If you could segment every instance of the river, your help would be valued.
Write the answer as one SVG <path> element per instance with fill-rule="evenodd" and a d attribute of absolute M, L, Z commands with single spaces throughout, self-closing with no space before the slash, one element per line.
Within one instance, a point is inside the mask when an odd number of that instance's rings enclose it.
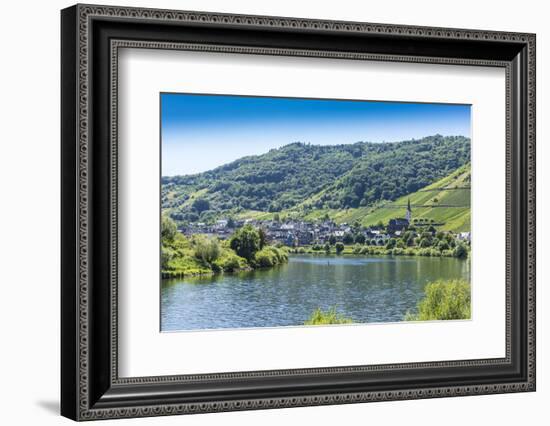
<path fill-rule="evenodd" d="M 334 307 L 340 313 L 356 322 L 392 322 L 402 320 L 407 311 L 413 311 L 422 297 L 425 284 L 438 279 L 469 279 L 469 262 L 455 258 L 392 256 L 368 257 L 363 256 L 291 255 L 288 263 L 274 268 L 241 273 L 162 280 L 161 293 L 161 331 L 168 331 L 252 327 L 273 327 L 302 325 L 316 308 L 328 309 Z"/>

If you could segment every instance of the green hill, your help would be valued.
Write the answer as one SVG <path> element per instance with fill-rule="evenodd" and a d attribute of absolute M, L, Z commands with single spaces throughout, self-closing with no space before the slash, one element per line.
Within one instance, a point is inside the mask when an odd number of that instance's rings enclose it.
<path fill-rule="evenodd" d="M 395 204 L 394 212 L 400 214 L 398 207 L 401 197 L 436 183 L 470 161 L 470 139 L 459 136 L 445 137 L 437 135 L 417 140 L 389 143 L 373 143 L 359 142 L 354 144 L 322 146 L 299 143 L 293 143 L 261 155 L 245 157 L 210 171 L 198 174 L 162 178 L 162 209 L 178 222 L 212 221 L 217 218 L 230 216 L 263 219 L 271 218 L 275 213 L 295 215 L 314 219 L 328 212 L 337 221 L 364 220 L 366 210 L 375 212 L 372 206 Z"/>
<path fill-rule="evenodd" d="M 302 219 L 309 221 L 319 220 L 328 217 L 338 223 L 353 223 L 358 221 L 365 226 L 373 226 L 381 222 L 386 225 L 393 218 L 405 217 L 407 204 L 410 199 L 413 223 L 423 221 L 438 224 L 440 229 L 457 232 L 470 231 L 470 164 L 466 164 L 443 178 L 415 192 L 408 194 L 390 202 L 382 201 L 370 207 L 365 207 L 342 209 L 308 209 L 307 206 L 311 204 L 312 200 L 308 199 L 295 208 L 281 213 L 283 217 Z M 272 218 L 271 214 L 250 211 L 241 213 L 240 217 L 263 220 Z M 313 200 L 317 199 L 319 195 L 312 196 Z"/>

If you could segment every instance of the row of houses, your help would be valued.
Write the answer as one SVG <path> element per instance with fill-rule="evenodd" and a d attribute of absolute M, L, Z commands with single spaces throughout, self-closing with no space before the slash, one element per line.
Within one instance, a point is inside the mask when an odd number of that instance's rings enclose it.
<path fill-rule="evenodd" d="M 230 237 L 236 229 L 247 224 L 263 229 L 269 243 L 279 243 L 289 246 L 301 246 L 315 244 L 324 244 L 330 241 L 343 241 L 346 234 L 364 234 L 365 240 L 374 241 L 379 245 L 384 245 L 390 237 L 398 237 L 405 231 L 409 224 L 407 219 L 392 219 L 386 229 L 380 229 L 376 227 L 371 227 L 358 231 L 354 231 L 353 227 L 345 223 L 339 224 L 329 220 L 321 222 L 312 222 L 293 220 L 283 222 L 275 221 L 242 220 L 236 221 L 230 221 L 226 219 L 221 219 L 212 224 L 208 224 L 199 222 L 190 224 L 179 230 L 186 235 L 201 234 L 226 239 Z"/>
<path fill-rule="evenodd" d="M 275 221 L 243 220 L 232 221 L 225 219 L 217 220 L 213 225 L 199 222 L 190 224 L 179 231 L 186 235 L 203 234 L 210 236 L 214 236 L 223 240 L 228 238 L 239 228 L 247 224 L 263 229 L 269 242 L 273 244 L 278 243 L 292 247 L 316 244 L 324 244 L 331 241 L 342 242 L 347 234 L 357 235 L 361 233 L 370 244 L 385 245 L 390 238 L 400 238 L 409 226 L 409 218 L 396 218 L 389 221 L 388 226 L 384 228 L 372 227 L 362 229 L 358 231 L 346 223 L 338 224 L 329 220 L 321 222 L 312 222 L 293 220 L 283 222 Z M 470 242 L 471 236 L 470 232 L 462 232 L 455 235 L 458 240 Z"/>

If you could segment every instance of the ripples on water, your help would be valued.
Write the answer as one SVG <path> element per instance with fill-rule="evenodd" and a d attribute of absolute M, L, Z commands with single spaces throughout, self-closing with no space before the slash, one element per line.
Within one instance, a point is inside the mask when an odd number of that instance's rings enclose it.
<path fill-rule="evenodd" d="M 414 310 L 423 293 L 425 283 L 439 279 L 469 279 L 469 262 L 453 258 L 411 257 L 384 257 L 298 255 L 290 257 L 289 263 L 268 269 L 249 272 L 202 277 L 163 280 L 161 292 L 161 331 L 256 327 L 302 326 L 316 308 L 329 309 L 334 306 L 337 311 L 356 322 L 392 322 L 402 320 L 407 311 Z"/>

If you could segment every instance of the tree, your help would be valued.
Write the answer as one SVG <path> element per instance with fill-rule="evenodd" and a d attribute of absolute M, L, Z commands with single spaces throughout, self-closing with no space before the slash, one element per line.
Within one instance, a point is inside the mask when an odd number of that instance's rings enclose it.
<path fill-rule="evenodd" d="M 220 257 L 221 253 L 221 248 L 219 242 L 216 238 L 210 238 L 210 239 L 200 236 L 201 238 L 198 238 L 199 236 L 196 236 L 195 243 L 194 254 L 196 258 L 202 260 L 203 263 L 207 264 L 211 264 Z"/>
<path fill-rule="evenodd" d="M 421 233 L 420 237 L 423 238 L 428 239 L 430 242 L 431 244 L 432 237 L 432 233 L 427 231 L 425 231 Z"/>
<path fill-rule="evenodd" d="M 231 217 L 230 216 L 227 222 L 227 227 L 231 229 L 234 229 L 236 226 L 235 220 Z"/>
<path fill-rule="evenodd" d="M 468 252 L 466 248 L 463 244 L 458 244 L 453 251 L 453 256 L 459 258 L 465 258 L 468 256 Z"/>
<path fill-rule="evenodd" d="M 267 239 L 267 235 L 263 228 L 260 228 L 259 227 L 258 232 L 260 239 L 260 251 L 265 245 L 266 247 Z"/>
<path fill-rule="evenodd" d="M 171 218 L 164 214 L 161 219 L 161 241 L 173 241 L 174 238 L 177 232 L 177 227 L 175 222 Z"/>
<path fill-rule="evenodd" d="M 210 209 L 210 205 L 209 201 L 203 198 L 198 198 L 193 201 L 192 205 L 192 209 L 196 211 L 199 215 L 203 212 Z"/>
<path fill-rule="evenodd" d="M 366 238 L 364 234 L 357 234 L 355 237 L 355 243 L 360 244 L 364 244 L 366 240 Z"/>
<path fill-rule="evenodd" d="M 447 250 L 449 249 L 449 245 L 446 240 L 443 240 L 439 242 L 437 246 L 440 251 Z"/>
<path fill-rule="evenodd" d="M 344 244 L 341 242 L 337 242 L 335 246 L 336 252 L 338 254 L 340 254 L 344 249 Z"/>
<path fill-rule="evenodd" d="M 387 242 L 386 245 L 386 249 L 391 249 L 395 248 L 396 244 L 396 240 L 394 238 L 390 238 Z"/>
<path fill-rule="evenodd" d="M 234 233 L 230 240 L 230 248 L 234 250 L 238 255 L 250 261 L 254 258 L 255 253 L 260 250 L 260 236 L 258 231 L 250 225 L 245 225 Z"/>
<path fill-rule="evenodd" d="M 280 217 L 279 213 L 275 213 L 273 220 L 278 223 L 280 222 Z"/>
<path fill-rule="evenodd" d="M 427 238 L 421 238 L 420 241 L 419 246 L 422 248 L 426 248 L 431 246 L 431 241 Z"/>
<path fill-rule="evenodd" d="M 324 247 L 324 251 L 328 254 L 330 253 L 330 245 L 329 243 L 325 243 Z"/>
<path fill-rule="evenodd" d="M 335 235 L 330 235 L 329 238 L 329 244 L 331 245 L 335 245 L 337 240 Z"/>
<path fill-rule="evenodd" d="M 343 237 L 343 243 L 348 245 L 353 243 L 354 239 L 353 234 L 348 232 Z"/>

